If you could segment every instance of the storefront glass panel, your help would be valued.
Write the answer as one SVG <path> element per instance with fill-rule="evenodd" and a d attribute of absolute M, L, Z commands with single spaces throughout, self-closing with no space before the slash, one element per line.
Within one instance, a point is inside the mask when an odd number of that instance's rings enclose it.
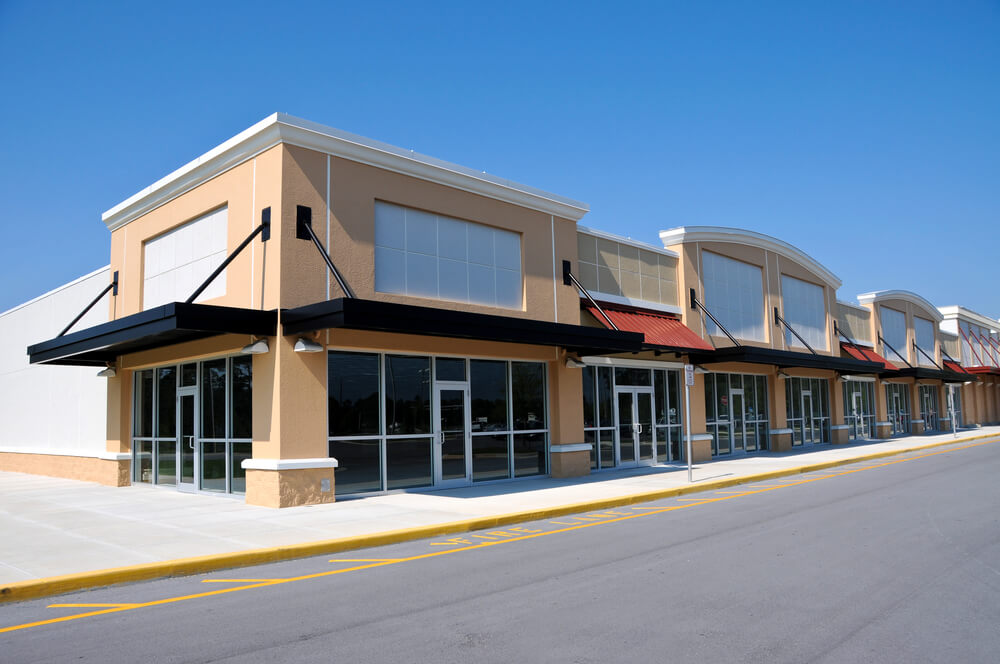
<path fill-rule="evenodd" d="M 392 489 L 400 489 L 427 486 L 433 483 L 432 451 L 433 439 L 428 437 L 421 438 L 389 438 L 386 442 L 386 456 L 387 488 Z M 341 479 L 337 476 L 338 484 Z"/>

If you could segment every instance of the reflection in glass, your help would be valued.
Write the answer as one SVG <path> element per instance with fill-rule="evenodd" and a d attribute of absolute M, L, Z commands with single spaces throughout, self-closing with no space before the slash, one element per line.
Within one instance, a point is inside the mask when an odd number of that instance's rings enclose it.
<path fill-rule="evenodd" d="M 632 398 L 632 394 L 627 392 L 622 392 L 618 394 L 618 420 L 619 442 L 619 459 L 621 463 L 627 463 L 635 460 L 635 445 L 633 423 Z"/>
<path fill-rule="evenodd" d="M 411 434 L 427 434 L 431 432 L 430 422 L 431 416 L 430 387 L 430 361 L 428 357 L 396 356 L 386 356 L 386 395 L 385 399 L 386 417 L 386 433 L 390 435 Z"/>
<path fill-rule="evenodd" d="M 380 445 L 379 440 L 350 440 L 346 441 L 330 441 L 329 446 L 329 456 L 338 460 L 338 465 L 335 471 L 335 494 L 338 495 L 381 490 Z"/>
<path fill-rule="evenodd" d="M 615 367 L 615 382 L 617 386 L 623 386 L 627 385 L 636 386 L 651 386 L 651 371 L 648 369 L 625 367 Z"/>
<path fill-rule="evenodd" d="M 462 382 L 466 381 L 466 377 L 465 360 L 461 358 L 435 358 L 435 380 L 440 381 L 455 381 Z"/>
<path fill-rule="evenodd" d="M 201 452 L 201 489 L 206 491 L 225 492 L 226 488 L 226 444 L 222 442 L 202 442 L 200 446 Z"/>
<path fill-rule="evenodd" d="M 513 439 L 514 469 L 514 477 L 522 477 L 547 473 L 546 462 L 546 434 L 541 432 L 529 434 L 514 434 Z"/>
<path fill-rule="evenodd" d="M 530 430 L 546 428 L 545 397 L 545 367 L 543 363 L 523 362 L 511 362 L 511 379 L 513 403 L 513 430 Z"/>
<path fill-rule="evenodd" d="M 498 435 L 473 435 L 472 440 L 472 451 L 473 481 L 504 479 L 509 478 L 508 439 L 508 434 Z"/>
<path fill-rule="evenodd" d="M 180 396 L 180 442 L 181 472 L 180 481 L 189 484 L 194 483 L 195 439 L 195 419 L 194 415 L 195 401 L 194 395 L 187 394 Z"/>
<path fill-rule="evenodd" d="M 652 417 L 652 395 L 646 394 L 636 394 L 637 403 L 638 417 L 637 423 L 641 426 L 638 433 L 639 453 L 639 460 L 652 460 L 654 455 L 653 438 L 654 431 Z"/>
<path fill-rule="evenodd" d="M 165 485 L 175 485 L 177 480 L 176 475 L 176 462 L 177 446 L 175 442 L 171 441 L 158 441 L 156 445 L 157 451 L 157 469 L 156 484 Z"/>
<path fill-rule="evenodd" d="M 598 451 L 596 443 L 597 431 L 593 430 L 584 430 L 584 443 L 590 445 L 590 467 L 592 471 L 598 468 Z"/>
<path fill-rule="evenodd" d="M 583 399 L 584 423 L 585 428 L 593 427 L 597 426 L 596 419 L 596 403 L 595 399 L 596 383 L 596 372 L 595 367 L 590 366 L 586 366 L 582 369 Z"/>
<path fill-rule="evenodd" d="M 188 363 L 181 366 L 181 376 L 180 387 L 192 387 L 197 385 L 197 363 Z"/>
<path fill-rule="evenodd" d="M 252 439 L 252 356 L 240 356 L 232 358 L 231 365 L 232 369 L 231 382 L 231 438 Z"/>
<path fill-rule="evenodd" d="M 245 493 L 246 489 L 246 472 L 242 466 L 242 462 L 252 457 L 252 443 L 232 443 L 232 455 L 231 466 L 232 470 L 231 481 L 231 493 Z"/>
<path fill-rule="evenodd" d="M 201 407 L 201 419 L 202 423 L 201 438 L 206 439 L 225 439 L 226 432 L 226 359 L 202 362 Z"/>
<path fill-rule="evenodd" d="M 599 422 L 598 426 L 606 427 L 614 425 L 611 373 L 610 367 L 598 367 L 598 408 Z"/>
<path fill-rule="evenodd" d="M 433 484 L 432 465 L 432 438 L 387 439 L 386 447 L 387 489 L 397 489 L 427 486 Z"/>
<path fill-rule="evenodd" d="M 135 417 L 133 433 L 135 437 L 153 437 L 153 370 L 136 371 L 134 409 Z"/>
<path fill-rule="evenodd" d="M 136 481 L 144 483 L 152 483 L 153 461 L 153 441 L 137 441 L 135 445 Z"/>
<path fill-rule="evenodd" d="M 171 366 L 157 369 L 157 430 L 156 434 L 158 437 L 173 438 L 176 434 L 176 368 Z"/>
<path fill-rule="evenodd" d="M 380 434 L 379 388 L 379 356 L 375 354 L 331 352 L 328 355 L 328 416 L 330 436 L 359 435 Z"/>
<path fill-rule="evenodd" d="M 507 363 L 501 361 L 473 360 L 470 363 L 470 391 L 473 432 L 504 431 L 508 430 L 507 398 Z"/>

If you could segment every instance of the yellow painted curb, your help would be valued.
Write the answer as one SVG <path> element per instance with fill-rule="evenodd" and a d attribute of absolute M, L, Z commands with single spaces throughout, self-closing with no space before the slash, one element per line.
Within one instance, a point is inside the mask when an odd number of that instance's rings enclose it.
<path fill-rule="evenodd" d="M 585 501 L 552 507 L 468 519 L 464 520 L 298 544 L 200 556 L 43 578 L 0 586 L 0 603 L 20 601 L 62 594 L 85 589 L 176 576 L 182 576 L 374 547 L 439 536 L 491 528 L 644 502 L 810 472 L 928 449 L 989 438 L 998 438 L 997 434 L 985 434 L 914 446 L 897 450 L 878 452 L 840 460 L 812 464 L 666 489 L 661 489 L 602 499 Z"/>

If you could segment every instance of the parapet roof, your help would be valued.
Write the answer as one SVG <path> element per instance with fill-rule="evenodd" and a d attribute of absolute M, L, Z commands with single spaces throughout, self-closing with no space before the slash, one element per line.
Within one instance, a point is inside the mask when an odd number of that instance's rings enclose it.
<path fill-rule="evenodd" d="M 586 204 L 482 172 L 282 113 L 275 113 L 188 163 L 105 212 L 101 217 L 110 230 L 114 230 L 206 181 L 280 143 L 287 143 L 459 189 L 575 221 L 590 210 Z"/>

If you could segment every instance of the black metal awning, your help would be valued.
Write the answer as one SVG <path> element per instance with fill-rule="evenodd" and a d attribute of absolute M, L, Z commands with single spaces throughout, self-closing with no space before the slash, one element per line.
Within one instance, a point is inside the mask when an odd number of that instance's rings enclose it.
<path fill-rule="evenodd" d="M 857 360 L 829 355 L 806 353 L 748 346 L 734 346 L 703 352 L 692 352 L 689 356 L 691 363 L 700 365 L 715 364 L 729 362 L 740 362 L 775 366 L 780 369 L 790 368 L 826 369 L 849 375 L 858 374 L 878 374 L 885 368 L 881 363 Z"/>
<path fill-rule="evenodd" d="M 338 298 L 293 309 L 283 310 L 281 316 L 284 335 L 298 334 L 331 328 L 364 330 L 562 347 L 582 355 L 642 351 L 643 337 L 642 333 L 624 332 L 587 326 L 548 322 L 514 317 L 474 313 L 353 298 Z"/>
<path fill-rule="evenodd" d="M 895 371 L 884 371 L 880 372 L 880 378 L 913 378 L 919 380 L 940 380 L 946 383 L 963 383 L 971 380 L 975 380 L 975 376 L 970 375 L 947 370 L 943 370 L 935 368 L 915 367 L 905 367 Z"/>
<path fill-rule="evenodd" d="M 224 334 L 244 334 L 260 336 L 275 336 L 277 328 L 277 312 L 199 304 L 174 302 L 116 320 L 29 346 L 27 350 L 30 363 L 103 367 L 121 355 Z"/>

